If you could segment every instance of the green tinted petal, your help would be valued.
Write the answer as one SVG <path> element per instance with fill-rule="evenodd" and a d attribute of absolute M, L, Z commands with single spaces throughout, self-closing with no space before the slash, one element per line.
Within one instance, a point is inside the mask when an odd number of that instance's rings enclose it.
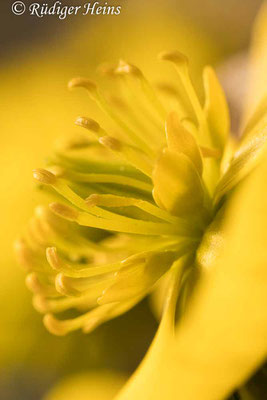
<path fill-rule="evenodd" d="M 188 130 L 183 127 L 179 120 L 178 116 L 175 112 L 169 113 L 166 123 L 166 129 L 167 143 L 170 150 L 173 151 L 182 153 L 189 157 L 192 162 L 201 176 L 203 168 L 201 155 L 200 150 L 194 137 Z"/>
<path fill-rule="evenodd" d="M 195 213 L 201 208 L 203 208 L 204 200 L 204 193 L 200 177 L 192 161 L 184 154 L 164 149 L 155 167 L 153 174 L 154 191 L 153 195 L 155 200 L 159 206 L 164 208 L 172 214 L 178 216 L 188 215 L 190 213 Z"/>

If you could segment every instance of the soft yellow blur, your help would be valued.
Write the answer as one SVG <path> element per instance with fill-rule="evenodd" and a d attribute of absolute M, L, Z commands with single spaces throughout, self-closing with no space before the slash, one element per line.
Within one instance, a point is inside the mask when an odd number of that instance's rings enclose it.
<path fill-rule="evenodd" d="M 154 80 L 156 75 L 151 66 L 160 50 L 178 48 L 189 56 L 195 68 L 194 73 L 198 73 L 204 62 L 214 62 L 222 53 L 213 38 L 209 38 L 195 27 L 173 14 L 170 6 L 148 8 L 144 5 L 136 9 L 134 3 L 128 5 L 120 18 L 106 18 L 94 19 L 91 24 L 78 26 L 66 35 L 58 38 L 38 48 L 30 46 L 2 65 L 0 72 L 2 108 L 1 119 L 1 232 L 0 275 L 1 283 L 0 298 L 1 310 L 0 353 L 0 366 L 10 365 L 21 362 L 26 363 L 30 355 L 34 354 L 34 363 L 53 356 L 53 366 L 59 361 L 69 340 L 60 343 L 45 332 L 40 318 L 31 307 L 31 297 L 24 285 L 24 273 L 19 270 L 13 255 L 13 240 L 22 232 L 36 205 L 44 199 L 42 193 L 35 191 L 32 176 L 32 169 L 42 165 L 44 159 L 50 152 L 54 139 L 59 136 L 77 135 L 79 130 L 73 123 L 78 115 L 91 116 L 95 111 L 88 98 L 80 93 L 69 93 L 66 87 L 68 80 L 76 75 L 83 75 L 94 78 L 96 65 L 106 61 L 117 62 L 120 56 L 138 64 Z"/>
<path fill-rule="evenodd" d="M 253 32 L 252 41 L 251 59 L 250 70 L 249 95 L 247 101 L 247 109 L 246 111 L 250 116 L 253 109 L 263 98 L 266 94 L 267 80 L 267 37 L 267 2 L 264 1 L 257 19 L 255 23 L 255 27 Z"/>
<path fill-rule="evenodd" d="M 62 382 L 59 383 L 45 396 L 43 400 L 90 400 L 88 399 L 97 400 L 112 400 L 125 381 L 125 377 L 117 373 L 106 371 L 97 371 L 95 372 L 87 372 L 65 378 Z"/>

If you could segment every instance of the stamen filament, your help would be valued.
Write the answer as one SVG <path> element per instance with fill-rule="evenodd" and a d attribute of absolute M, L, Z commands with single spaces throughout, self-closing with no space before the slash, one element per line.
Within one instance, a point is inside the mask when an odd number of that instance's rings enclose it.
<path fill-rule="evenodd" d="M 138 189 L 146 191 L 151 193 L 153 188 L 151 184 L 144 182 L 140 180 L 125 176 L 121 175 L 103 174 L 89 173 L 91 174 L 85 173 L 80 173 L 72 171 L 67 170 L 64 174 L 64 178 L 73 181 L 88 183 L 109 183 L 132 187 Z"/>
<path fill-rule="evenodd" d="M 88 226 L 96 228 L 128 233 L 137 234 L 158 236 L 156 235 L 175 235 L 192 237 L 188 230 L 181 226 L 177 226 L 169 224 L 149 222 L 145 221 L 136 220 L 129 218 L 125 217 L 125 221 L 118 221 L 117 218 L 113 220 L 109 220 L 101 218 L 99 218 L 84 212 L 79 212 L 65 205 L 58 203 L 53 203 L 49 205 L 51 209 L 55 214 L 71 221 L 75 221 L 79 224 L 83 226 Z"/>
<path fill-rule="evenodd" d="M 87 264 L 83 264 L 77 265 L 75 264 L 72 266 L 59 257 L 55 247 L 51 247 L 46 249 L 46 253 L 47 259 L 50 265 L 54 270 L 62 272 L 66 276 L 76 278 L 87 278 L 96 276 L 108 273 L 115 272 L 119 269 L 121 265 L 120 262 L 111 264 L 97 265 L 93 264 L 91 265 Z"/>
<path fill-rule="evenodd" d="M 172 216 L 164 210 L 146 201 L 138 199 L 119 196 L 113 195 L 107 195 L 91 194 L 86 201 L 87 205 L 92 207 L 93 206 L 116 207 L 125 207 L 134 206 L 158 218 L 170 223 L 183 224 L 184 221 L 176 217 Z"/>

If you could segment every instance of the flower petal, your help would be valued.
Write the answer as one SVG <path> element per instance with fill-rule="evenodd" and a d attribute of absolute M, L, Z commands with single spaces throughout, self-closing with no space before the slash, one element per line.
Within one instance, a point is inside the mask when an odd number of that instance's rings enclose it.
<path fill-rule="evenodd" d="M 169 149 L 173 151 L 180 152 L 188 156 L 195 166 L 200 175 L 202 175 L 203 166 L 202 161 L 200 150 L 195 139 L 191 133 L 186 129 L 183 126 L 180 122 L 178 116 L 175 112 L 171 112 L 168 117 L 166 123 L 166 131 L 167 141 Z"/>
<path fill-rule="evenodd" d="M 211 67 L 206 67 L 204 70 L 203 77 L 205 92 L 206 99 L 205 104 L 205 111 L 207 118 L 211 134 L 212 141 L 215 147 L 222 149 L 224 147 L 227 137 L 229 133 L 230 123 L 230 119 L 228 107 L 226 99 L 223 91 L 220 84 L 214 71 Z"/>
<path fill-rule="evenodd" d="M 134 255 L 126 260 L 126 265 L 121 268 L 116 275 L 115 280 L 108 288 L 104 290 L 103 295 L 98 300 L 98 304 L 105 304 L 114 302 L 127 300 L 133 297 L 141 296 L 142 294 L 147 293 L 158 280 L 171 266 L 175 260 L 176 254 L 175 252 L 167 251 L 162 253 L 156 252 L 142 253 L 139 255 Z"/>
<path fill-rule="evenodd" d="M 145 400 L 150 399 L 171 399 L 172 397 L 165 396 L 163 387 L 158 397 L 156 392 L 152 395 L 155 397 L 148 397 L 153 391 L 153 386 L 156 379 L 160 380 L 160 373 L 166 364 L 165 363 L 168 359 L 167 352 L 170 341 L 172 341 L 174 337 L 174 320 L 177 296 L 179 291 L 185 263 L 186 259 L 178 261 L 169 273 L 167 277 L 168 283 L 166 286 L 166 293 L 163 316 L 158 331 L 146 356 L 137 370 L 130 379 L 116 399 L 117 400 L 132 400 L 141 399 Z"/>
<path fill-rule="evenodd" d="M 191 213 L 195 213 L 199 208 L 203 208 L 204 198 L 204 193 L 200 177 L 193 163 L 185 154 L 172 151 L 168 149 L 164 149 L 155 167 L 153 174 L 154 191 L 153 195 L 156 202 L 159 206 L 165 209 L 174 215 L 179 216 L 187 215 Z"/>
<path fill-rule="evenodd" d="M 244 178 L 258 165 L 264 154 L 265 145 L 267 137 L 267 125 L 265 128 L 258 131 L 253 135 L 242 142 L 238 149 L 235 153 L 230 163 L 228 168 L 225 173 L 222 177 L 217 186 L 215 193 L 215 202 L 217 202 L 229 191 L 235 186 Z"/>
<path fill-rule="evenodd" d="M 253 173 L 233 199 L 229 207 L 223 236 L 224 240 L 211 264 L 206 265 L 205 256 L 200 267 L 201 275 L 192 300 L 187 306 L 184 316 L 178 325 L 174 342 L 169 339 L 169 348 L 163 347 L 164 357 L 157 361 L 156 370 L 151 363 L 139 370 L 139 376 L 130 382 L 119 399 L 159 400 L 163 399 L 191 399 L 206 400 L 223 399 L 244 382 L 267 357 L 267 316 L 266 312 L 267 296 L 267 255 L 266 251 L 267 235 L 267 188 L 266 184 L 267 164 L 266 158 L 264 163 Z M 206 251 L 213 251 L 216 240 Z"/>
<path fill-rule="evenodd" d="M 58 383 L 46 394 L 44 400 L 65 400 L 69 398 L 77 400 L 86 400 L 90 399 L 99 400 L 111 400 L 123 384 L 125 380 L 125 376 L 117 372 L 106 370 L 97 370 L 97 372 L 93 371 L 79 373 L 69 376 Z"/>
<path fill-rule="evenodd" d="M 250 67 L 250 83 L 248 92 L 245 117 L 250 114 L 250 110 L 255 109 L 256 105 L 266 96 L 267 86 L 266 74 L 267 64 L 267 2 L 263 0 L 263 3 L 257 17 L 252 38 L 251 54 Z"/>

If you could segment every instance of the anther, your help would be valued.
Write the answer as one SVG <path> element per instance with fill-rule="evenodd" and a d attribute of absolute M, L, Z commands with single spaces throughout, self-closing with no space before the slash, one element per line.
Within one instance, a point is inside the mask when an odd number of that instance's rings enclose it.
<path fill-rule="evenodd" d="M 127 74 L 135 76 L 141 78 L 143 75 L 140 69 L 133 65 L 126 62 L 122 60 L 120 60 L 119 64 L 116 70 L 117 73 L 120 74 Z"/>
<path fill-rule="evenodd" d="M 43 319 L 43 322 L 45 326 L 49 332 L 58 336 L 63 336 L 67 334 L 68 332 L 68 331 L 65 326 L 64 321 L 61 322 L 56 319 L 52 314 L 46 314 Z"/>
<path fill-rule="evenodd" d="M 184 66 L 188 67 L 188 58 L 183 54 L 178 51 L 173 51 L 171 52 L 163 52 L 158 55 L 158 57 L 160 60 L 173 62 L 174 63 L 177 65 Z"/>
<path fill-rule="evenodd" d="M 81 295 L 81 293 L 68 285 L 68 281 L 64 275 L 65 274 L 60 273 L 56 275 L 55 281 L 55 285 L 57 292 L 65 296 L 72 297 L 70 296 L 74 296 L 76 297 Z"/>
<path fill-rule="evenodd" d="M 14 249 L 20 265 L 27 271 L 29 271 L 32 263 L 31 258 L 29 251 L 26 246 L 24 241 L 21 239 L 19 239 L 15 241 L 14 245 Z"/>
<path fill-rule="evenodd" d="M 115 138 L 109 136 L 99 137 L 99 141 L 103 146 L 115 151 L 119 151 L 121 147 L 121 145 L 119 141 Z"/>
<path fill-rule="evenodd" d="M 46 254 L 47 260 L 51 267 L 56 270 L 60 270 L 60 264 L 61 266 L 60 260 L 58 256 L 57 251 L 55 247 L 48 247 L 46 250 Z"/>
<path fill-rule="evenodd" d="M 84 117 L 78 117 L 75 122 L 76 125 L 79 126 L 80 126 L 96 133 L 99 132 L 100 128 L 100 126 L 97 122 L 92 119 Z"/>
<path fill-rule="evenodd" d="M 68 87 L 70 90 L 74 88 L 80 87 L 84 88 L 90 92 L 91 94 L 95 92 L 96 92 L 97 88 L 96 84 L 88 79 L 80 77 L 76 77 L 69 81 L 68 86 Z"/>
<path fill-rule="evenodd" d="M 31 273 L 26 276 L 25 283 L 28 289 L 34 293 L 37 293 L 41 291 L 42 289 L 42 287 L 36 274 L 35 273 Z"/>
<path fill-rule="evenodd" d="M 39 168 L 40 169 L 37 169 L 33 170 L 33 177 L 38 181 L 43 184 L 50 185 L 52 185 L 56 183 L 56 176 L 51 172 L 47 170 Z"/>
<path fill-rule="evenodd" d="M 52 211 L 53 212 L 57 215 L 71 221 L 75 221 L 78 217 L 79 213 L 74 209 L 66 205 L 59 203 L 51 203 L 49 206 Z"/>
<path fill-rule="evenodd" d="M 43 313 L 43 314 L 48 312 L 49 310 L 49 309 L 46 298 L 42 295 L 41 294 L 37 294 L 33 296 L 33 301 L 32 299 L 33 306 L 38 312 Z"/>
<path fill-rule="evenodd" d="M 93 194 L 91 195 L 87 198 L 86 199 L 85 201 L 88 207 L 93 207 L 97 205 L 100 199 L 100 196 L 97 194 Z"/>

